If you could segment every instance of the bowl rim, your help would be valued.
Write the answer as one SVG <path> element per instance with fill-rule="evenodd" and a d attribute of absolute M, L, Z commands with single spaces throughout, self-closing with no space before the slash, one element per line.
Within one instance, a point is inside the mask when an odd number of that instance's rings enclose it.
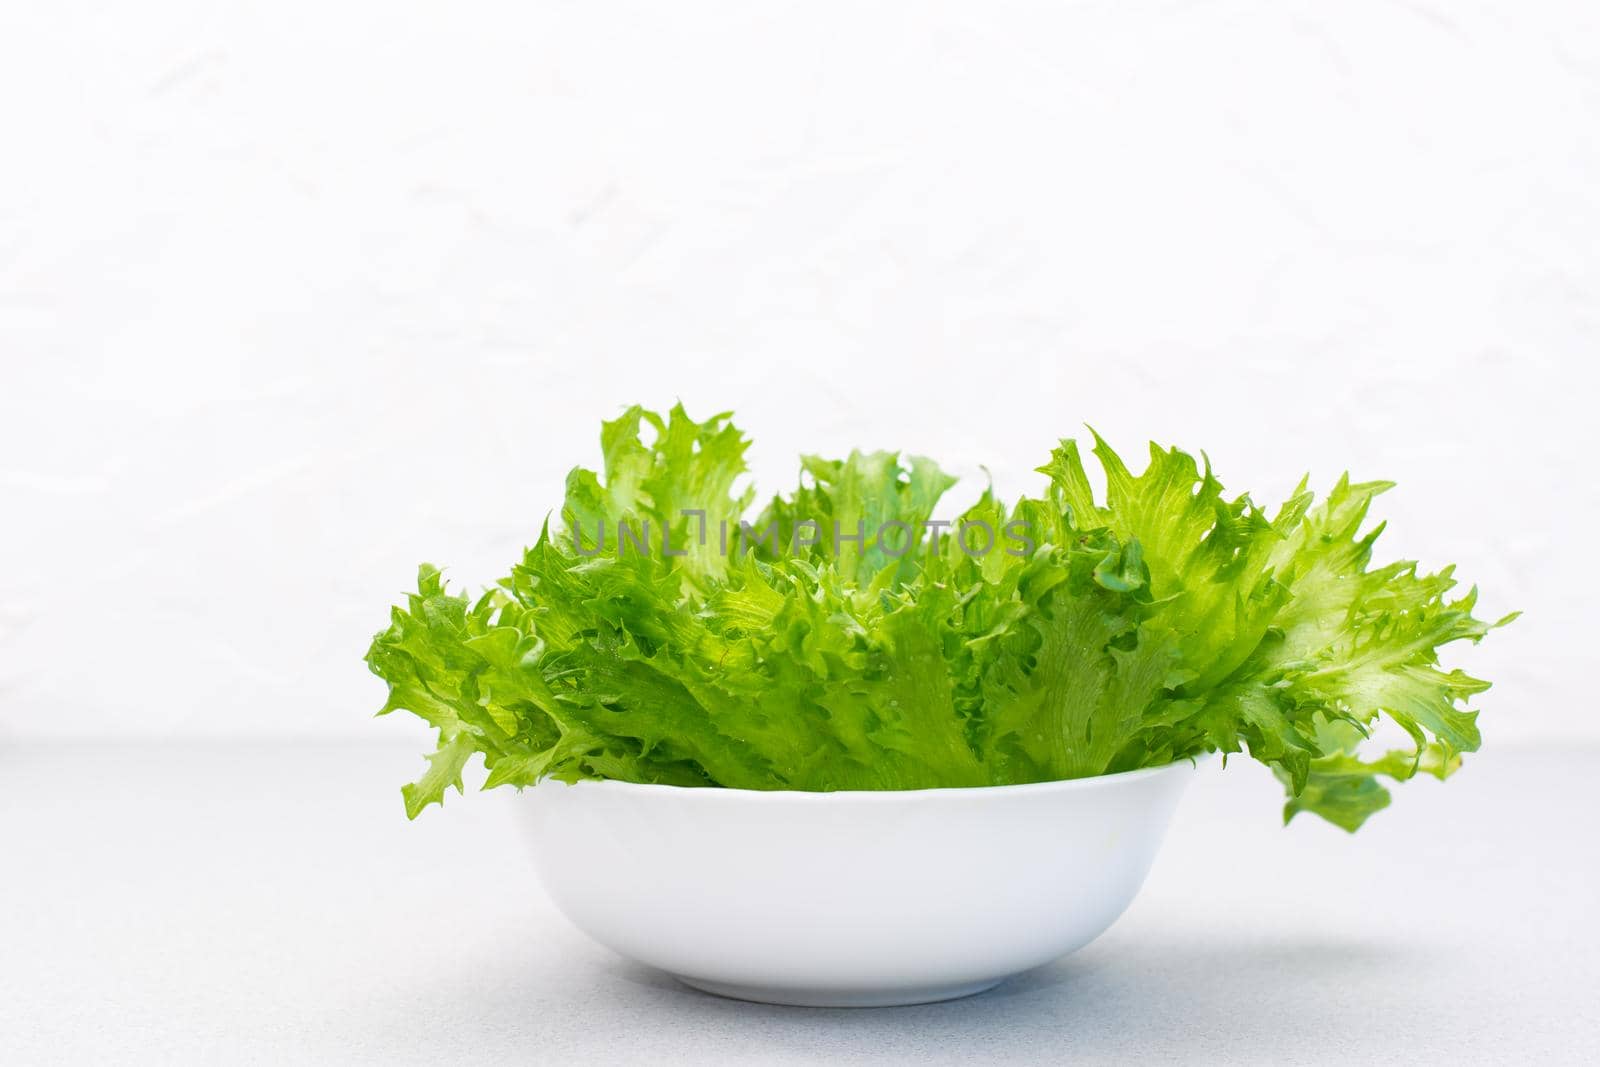
<path fill-rule="evenodd" d="M 1184 768 L 1195 770 L 1212 759 L 1216 753 L 1205 752 L 1156 766 L 1072 779 L 985 786 L 934 787 L 902 790 L 764 790 L 711 786 L 687 786 L 663 783 L 638 783 L 612 779 L 580 779 L 572 783 L 546 777 L 532 788 L 560 786 L 618 793 L 635 793 L 704 798 L 710 803 L 751 801 L 761 803 L 784 801 L 818 804 L 858 801 L 874 803 L 890 803 L 900 800 L 936 797 L 961 798 L 1000 795 L 1018 795 L 1089 790 L 1162 775 Z"/>

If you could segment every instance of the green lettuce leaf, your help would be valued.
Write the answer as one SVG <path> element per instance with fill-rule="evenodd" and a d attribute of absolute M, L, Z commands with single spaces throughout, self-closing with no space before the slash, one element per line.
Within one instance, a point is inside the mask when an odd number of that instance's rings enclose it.
<path fill-rule="evenodd" d="M 1247 753 L 1273 768 L 1288 792 L 1285 819 L 1305 810 L 1352 831 L 1391 800 L 1382 780 L 1448 776 L 1481 741 L 1471 701 L 1488 683 L 1438 664 L 1439 647 L 1482 638 L 1492 627 L 1473 617 L 1476 591 L 1452 600 L 1453 572 L 1423 574 L 1409 561 L 1373 566 L 1369 506 L 1389 483 L 1340 481 L 1320 504 L 1304 485 L 1269 514 L 1244 495 L 1228 497 L 1212 471 L 1181 450 L 1151 446 L 1149 462 L 1137 476 L 1098 434 L 1092 444 L 1106 489 L 1097 494 L 1076 441 L 1062 441 L 1043 468 L 1044 491 L 1008 507 L 989 492 L 950 522 L 933 521 L 953 480 L 929 460 L 883 452 L 803 458 L 800 484 L 750 517 L 754 491 L 738 488 L 749 442 L 723 413 L 697 423 L 679 406 L 663 416 L 635 407 L 601 428 L 602 469 L 571 472 L 559 530 L 545 528 L 508 575 L 475 601 L 452 593 L 431 565 L 368 651 L 368 666 L 390 686 L 382 713 L 407 709 L 439 732 L 426 772 L 402 792 L 411 817 L 461 783 L 467 761 L 481 753 L 489 787 L 586 778 L 743 789 L 901 789 L 1023 783 L 1114 773 L 1214 753 Z M 1366 752 L 1379 719 L 1393 723 L 1412 747 Z"/>

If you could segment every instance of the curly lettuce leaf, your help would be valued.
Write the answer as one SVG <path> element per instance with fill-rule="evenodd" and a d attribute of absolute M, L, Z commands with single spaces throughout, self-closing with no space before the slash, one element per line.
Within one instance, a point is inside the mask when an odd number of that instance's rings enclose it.
<path fill-rule="evenodd" d="M 602 426 L 602 470 L 573 470 L 556 532 L 546 528 L 504 579 L 475 602 L 449 592 L 436 568 L 422 567 L 417 588 L 374 641 L 367 662 L 391 689 L 383 711 L 411 710 L 439 732 L 426 772 L 403 791 L 408 816 L 443 798 L 475 753 L 484 756 L 488 787 L 585 778 L 751 789 L 903 789 L 1049 781 L 1154 766 L 1210 752 L 1247 753 L 1270 766 L 1287 787 L 1286 820 L 1305 810 L 1352 831 L 1390 802 L 1383 780 L 1449 776 L 1481 741 L 1470 702 L 1488 683 L 1438 664 L 1438 648 L 1491 630 L 1474 616 L 1475 591 L 1452 601 L 1453 573 L 1421 574 L 1411 562 L 1371 566 L 1380 527 L 1365 528 L 1371 502 L 1389 483 L 1341 480 L 1320 504 L 1303 484 L 1271 514 L 1244 495 L 1229 498 L 1210 468 L 1178 449 L 1155 447 L 1137 476 L 1098 434 L 1092 444 L 1107 490 L 1097 495 L 1076 441 L 1063 441 L 1043 467 L 1045 491 L 1008 507 L 989 492 L 949 524 L 932 521 L 953 480 L 929 460 L 881 452 L 803 458 L 801 484 L 747 519 L 754 492 L 739 488 L 748 442 L 723 413 L 697 423 L 679 405 L 664 417 L 636 407 Z M 1369 753 L 1379 720 L 1394 723 L 1412 747 Z"/>

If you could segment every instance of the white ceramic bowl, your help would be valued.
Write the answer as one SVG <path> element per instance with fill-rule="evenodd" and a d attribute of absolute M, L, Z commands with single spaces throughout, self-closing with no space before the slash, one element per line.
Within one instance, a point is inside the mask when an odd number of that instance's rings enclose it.
<path fill-rule="evenodd" d="M 1186 761 L 1162 767 L 1080 780 L 983 788 L 821 793 L 690 788 L 597 781 L 540 783 L 519 804 L 539 874 L 556 905 L 587 935 L 625 957 L 656 967 L 708 992 L 755 1001 L 818 1006 L 874 1006 L 936 1001 L 975 993 L 1086 945 L 1111 925 L 1137 895 L 1195 765 Z"/>

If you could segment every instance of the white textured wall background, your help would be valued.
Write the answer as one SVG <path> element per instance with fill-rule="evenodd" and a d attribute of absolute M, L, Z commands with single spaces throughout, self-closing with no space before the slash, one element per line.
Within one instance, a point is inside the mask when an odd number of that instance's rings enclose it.
<path fill-rule="evenodd" d="M 1520 606 L 1529 616 L 1470 657 L 1499 684 L 1483 701 L 1490 738 L 1600 737 L 1600 717 L 1576 666 L 1593 659 L 1597 319 L 1600 297 L 1600 8 L 1580 1 L 919 5 L 319 4 L 281 2 L 12 5 L 0 21 L 0 729 L 23 735 L 395 734 L 366 720 L 381 692 L 358 658 L 423 557 L 474 583 L 492 578 L 555 505 L 566 468 L 594 461 L 596 424 L 630 400 L 741 412 L 764 486 L 788 482 L 795 452 L 884 444 L 931 452 L 969 472 L 986 462 L 1013 493 L 1056 438 L 1088 420 L 1128 449 L 1149 436 L 1207 450 L 1230 488 L 1282 492 L 1303 472 L 1391 477 L 1389 552 L 1458 563 L 1494 613 Z"/>

